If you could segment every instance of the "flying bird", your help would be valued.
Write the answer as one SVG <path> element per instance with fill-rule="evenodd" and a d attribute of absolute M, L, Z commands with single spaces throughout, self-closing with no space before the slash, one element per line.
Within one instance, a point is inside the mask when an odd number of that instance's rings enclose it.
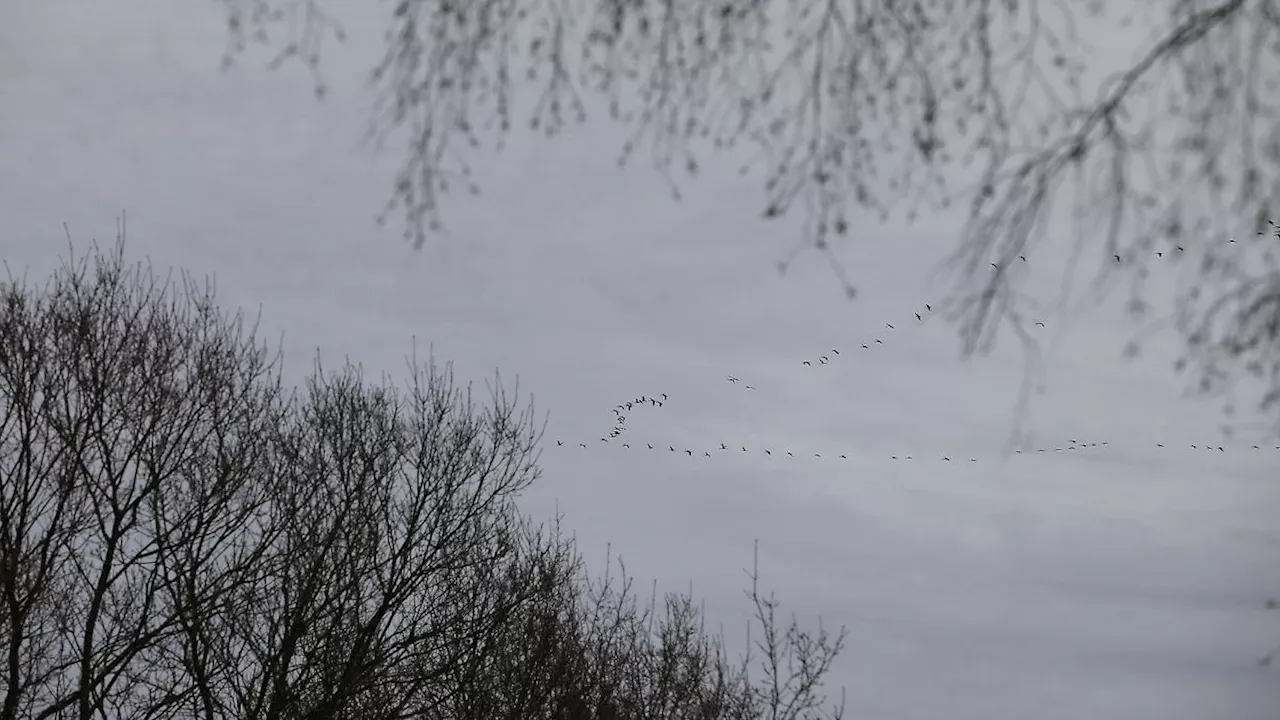
<path fill-rule="evenodd" d="M 725 443 L 721 443 L 721 449 L 723 450 L 727 450 L 727 447 Z"/>
<path fill-rule="evenodd" d="M 926 310 L 929 312 L 931 312 L 932 308 L 931 307 L 929 304 L 925 304 Z"/>
<path fill-rule="evenodd" d="M 738 378 L 734 376 L 729 376 L 727 380 L 731 383 L 735 383 L 739 382 L 739 378 Z"/>
<path fill-rule="evenodd" d="M 588 446 L 584 443 L 579 443 L 579 446 L 585 449 Z"/>
<path fill-rule="evenodd" d="M 755 390 L 756 388 L 755 386 L 749 385 L 744 385 L 745 389 L 750 390 Z"/>
<path fill-rule="evenodd" d="M 563 446 L 563 444 L 564 444 L 562 440 L 556 440 L 557 446 Z"/>
<path fill-rule="evenodd" d="M 805 366 L 811 366 L 811 362 L 807 360 L 802 363 Z"/>
<path fill-rule="evenodd" d="M 833 348 L 831 351 L 831 353 L 835 355 L 839 355 L 840 353 L 838 350 Z"/>
<path fill-rule="evenodd" d="M 686 448 L 686 453 L 691 457 L 692 455 L 692 451 L 687 449 Z"/>
<path fill-rule="evenodd" d="M 886 323 L 886 326 L 890 329 L 894 329 L 894 327 L 892 324 L 888 323 Z"/>
<path fill-rule="evenodd" d="M 915 316 L 918 321 L 922 321 L 922 317 L 920 313 L 917 312 L 916 311 Z"/>
<path fill-rule="evenodd" d="M 882 340 L 878 338 L 875 341 L 875 343 L 879 344 L 883 344 Z"/>

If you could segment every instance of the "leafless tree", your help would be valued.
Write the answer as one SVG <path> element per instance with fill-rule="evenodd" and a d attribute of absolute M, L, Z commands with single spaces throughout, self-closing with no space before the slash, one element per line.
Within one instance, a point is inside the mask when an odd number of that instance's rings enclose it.
<path fill-rule="evenodd" d="M 844 638 L 778 628 L 772 605 L 753 590 L 768 664 L 755 684 L 704 631 L 690 597 L 671 596 L 663 614 L 638 609 L 630 589 L 590 578 L 574 545 L 557 529 L 534 525 L 514 503 L 536 477 L 540 429 L 531 406 L 518 406 L 496 381 L 483 403 L 454 383 L 450 368 L 413 362 L 407 387 L 369 384 L 351 365 L 332 373 L 319 366 L 302 391 L 285 392 L 276 362 L 241 315 L 221 312 L 208 285 L 124 264 L 123 247 L 65 264 L 42 289 L 12 278 L 0 292 L 0 719 L 130 717 L 153 719 L 632 718 L 818 718 L 821 684 Z"/>
<path fill-rule="evenodd" d="M 386 53 L 370 76 L 382 102 L 372 127 L 379 139 L 396 132 L 407 144 L 388 210 L 404 213 L 406 236 L 420 245 L 440 225 L 441 196 L 453 188 L 479 192 L 465 153 L 520 126 L 552 136 L 600 109 L 628 130 L 618 162 L 645 154 L 679 198 L 678 177 L 696 174 L 707 151 L 738 149 L 764 172 L 766 218 L 803 210 L 806 229 L 779 265 L 782 270 L 806 247 L 824 254 L 852 298 L 856 286 L 830 250 L 857 225 L 901 209 L 908 218 L 957 202 L 968 206 L 968 221 L 947 264 L 955 284 L 948 316 L 957 324 L 965 353 L 988 351 L 1003 326 L 1018 332 L 1031 321 L 1017 260 L 1034 257 L 1056 205 L 1070 204 L 1077 253 L 1097 259 L 1101 276 L 1143 279 L 1152 260 L 1187 253 L 1218 256 L 1227 238 L 1266 232 L 1280 198 L 1280 0 L 1137 0 L 1119 4 L 1090 0 L 402 0 L 387 6 Z M 1191 350 L 1180 365 L 1203 371 L 1194 378 L 1215 385 L 1219 371 L 1265 378 L 1264 403 L 1271 412 L 1280 393 L 1280 283 L 1273 263 L 1248 278 L 1193 273 L 1198 302 L 1183 303 L 1175 323 Z M 312 69 L 321 92 L 321 44 L 343 31 L 327 0 L 224 0 L 230 10 L 231 58 L 254 38 L 280 50 L 276 64 L 298 57 Z M 1144 51 L 1095 88 L 1087 80 L 1091 60 L 1106 44 L 1088 39 L 1099 28 L 1145 35 Z M 1261 261 L 1236 246 L 1237 261 L 1262 269 Z M 1213 339 L 1202 331 L 1227 315 L 1232 318 Z"/>

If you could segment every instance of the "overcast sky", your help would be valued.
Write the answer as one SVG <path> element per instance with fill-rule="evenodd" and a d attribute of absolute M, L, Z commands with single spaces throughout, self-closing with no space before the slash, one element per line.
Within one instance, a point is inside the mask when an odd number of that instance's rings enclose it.
<path fill-rule="evenodd" d="M 608 542 L 643 588 L 693 589 L 733 640 L 748 609 L 740 593 L 757 537 L 764 581 L 803 622 L 849 626 L 850 639 L 831 681 L 847 688 L 851 719 L 1274 719 L 1280 711 L 1280 677 L 1255 661 L 1280 640 L 1280 615 L 1262 610 L 1263 600 L 1280 593 L 1280 451 L 1251 449 L 1257 439 L 1220 437 L 1218 404 L 1183 398 L 1167 336 L 1158 336 L 1139 360 L 1122 363 L 1119 353 L 1136 328 L 1114 310 L 1124 297 L 1049 318 L 1039 332 L 1050 362 L 1025 421 L 1033 433 L 1020 454 L 1000 455 L 1015 423 L 1023 355 L 1007 339 L 992 356 L 962 362 L 953 331 L 924 309 L 943 297 L 929 278 L 963 218 L 938 215 L 914 226 L 854 222 L 857 240 L 838 252 L 862 293 L 849 303 L 819 255 L 807 254 L 782 278 L 773 269 L 796 236 L 798 222 L 762 223 L 760 181 L 714 162 L 677 206 L 655 173 L 614 167 L 620 133 L 599 123 L 550 142 L 515 137 L 504 151 L 475 157 L 484 196 L 452 198 L 448 234 L 417 252 L 374 222 L 397 162 L 361 144 L 372 98 L 361 86 L 381 38 L 377 18 L 347 13 L 351 44 L 326 51 L 331 98 L 318 105 L 300 67 L 269 73 L 256 56 L 220 72 L 224 22 L 218 3 L 190 0 L 5 2 L 0 14 L 0 253 L 12 272 L 40 279 L 66 254 L 65 220 L 77 249 L 114 239 L 117 215 L 128 210 L 128 256 L 215 277 L 222 302 L 262 313 L 264 333 L 283 340 L 290 378 L 302 378 L 315 355 L 400 375 L 415 342 L 481 383 L 497 369 L 550 414 L 541 479 L 524 506 L 537 517 L 560 510 L 598 569 Z M 604 444 L 616 403 L 663 394 L 666 404 L 628 411 L 626 436 Z M 1046 252 L 1033 271 L 1053 279 L 1062 267 Z"/>

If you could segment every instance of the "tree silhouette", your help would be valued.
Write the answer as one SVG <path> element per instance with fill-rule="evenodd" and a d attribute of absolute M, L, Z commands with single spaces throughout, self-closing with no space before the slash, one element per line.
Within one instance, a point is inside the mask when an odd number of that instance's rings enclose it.
<path fill-rule="evenodd" d="M 1178 367 L 1197 369 L 1195 383 L 1216 388 L 1239 376 L 1263 379 L 1263 409 L 1280 409 L 1280 290 L 1272 242 L 1230 261 L 1219 252 L 1227 237 L 1267 234 L 1280 197 L 1280 5 L 1276 0 L 1180 0 L 1168 3 L 1037 0 L 401 0 L 387 6 L 386 53 L 370 74 L 381 101 L 372 128 L 380 140 L 402 130 L 407 144 L 387 211 L 403 214 L 407 237 L 419 245 L 441 224 L 441 196 L 453 189 L 480 192 L 465 155 L 486 140 L 503 138 L 519 125 L 551 136 L 601 110 L 628 131 L 618 162 L 642 155 L 665 177 L 677 199 L 679 177 L 695 175 L 707 151 L 741 151 L 764 173 L 766 219 L 803 210 L 804 232 L 779 265 L 782 270 L 805 248 L 824 254 L 851 297 L 855 284 L 830 249 L 867 215 L 883 219 L 900 210 L 912 221 L 923 212 L 963 202 L 969 216 L 947 265 L 955 294 L 949 308 L 966 354 L 989 350 L 1003 326 L 1021 334 L 1028 310 L 1013 260 L 1035 254 L 1056 204 L 1071 200 L 1078 247 L 1101 259 L 1099 274 L 1144 279 L 1152 261 L 1180 247 L 1204 261 L 1181 296 L 1174 324 L 1186 336 L 1188 353 Z M 276 64 L 298 57 L 311 68 L 321 92 L 320 41 L 343 32 L 324 0 L 224 0 L 230 9 L 231 57 L 253 39 L 280 46 Z M 1098 29 L 1148 33 L 1137 58 L 1101 83 L 1089 83 L 1090 59 L 1106 44 L 1088 40 Z M 517 108 L 517 88 L 524 93 L 532 102 Z"/>
<path fill-rule="evenodd" d="M 705 633 L 690 596 L 669 595 L 661 608 L 638 605 L 629 585 L 587 576 L 575 546 L 555 526 L 537 526 L 514 505 L 519 493 L 537 479 L 540 432 L 531 405 L 521 409 L 496 382 L 484 403 L 453 383 L 450 368 L 413 363 L 406 387 L 368 384 L 353 366 L 331 374 L 319 366 L 301 391 L 285 391 L 275 361 L 242 318 L 219 310 L 209 289 L 185 277 L 178 283 L 124 263 L 122 249 L 64 265 L 42 290 L 15 279 L 0 287 L 0 720 L 98 717 L 236 719 L 551 718 L 608 719 L 662 717 L 800 720 L 827 716 L 821 684 L 845 637 L 779 625 L 751 575 L 761 654 L 773 663 L 731 662 L 720 640 Z"/>

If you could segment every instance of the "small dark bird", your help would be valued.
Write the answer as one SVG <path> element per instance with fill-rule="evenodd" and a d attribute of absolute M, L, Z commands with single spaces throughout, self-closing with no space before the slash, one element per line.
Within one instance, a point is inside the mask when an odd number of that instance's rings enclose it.
<path fill-rule="evenodd" d="M 819 453 L 815 453 L 814 456 L 817 458 L 821 458 L 821 456 Z"/>
<path fill-rule="evenodd" d="M 839 355 L 840 354 L 838 350 L 833 348 L 831 351 L 831 353 L 835 355 Z"/>
<path fill-rule="evenodd" d="M 664 401 L 668 399 L 668 397 L 666 393 L 662 393 L 662 397 Z"/>
<path fill-rule="evenodd" d="M 1045 323 L 1041 321 L 1038 321 L 1034 324 L 1038 327 L 1045 327 Z"/>
<path fill-rule="evenodd" d="M 883 344 L 882 340 L 877 338 L 875 341 L 875 343 L 879 344 Z"/>
<path fill-rule="evenodd" d="M 766 449 L 764 451 L 766 455 L 770 455 L 772 454 L 770 450 Z"/>
<path fill-rule="evenodd" d="M 944 456 L 943 459 L 946 461 L 951 461 L 951 458 L 949 457 Z"/>
<path fill-rule="evenodd" d="M 632 404 L 633 403 L 629 402 L 627 403 L 626 404 L 626 409 L 629 410 L 632 408 Z"/>
<path fill-rule="evenodd" d="M 675 451 L 673 446 L 669 446 L 669 450 L 672 452 L 676 452 Z"/>
<path fill-rule="evenodd" d="M 727 446 L 723 443 L 721 443 L 721 449 L 723 450 L 727 450 Z"/>
<path fill-rule="evenodd" d="M 917 312 L 916 314 L 915 312 L 915 316 L 918 321 L 921 321 L 922 319 L 921 314 Z"/>
<path fill-rule="evenodd" d="M 1179 252 L 1185 252 L 1184 248 L 1181 246 L 1176 246 L 1176 250 Z"/>
<path fill-rule="evenodd" d="M 1020 255 L 1019 257 L 1021 261 L 1026 262 L 1026 258 L 1025 255 Z"/>
<path fill-rule="evenodd" d="M 599 439 L 602 442 L 608 442 L 608 439 L 603 437 Z"/>
<path fill-rule="evenodd" d="M 898 459 L 896 455 L 892 456 L 891 455 L 891 459 L 897 460 Z"/>
<path fill-rule="evenodd" d="M 862 347 L 864 349 L 869 349 L 869 346 L 866 344 L 862 344 L 861 348 Z"/>
<path fill-rule="evenodd" d="M 747 452 L 747 450 L 744 445 L 742 448 L 741 448 L 743 452 Z"/>
<path fill-rule="evenodd" d="M 557 446 L 563 446 L 563 441 L 561 440 L 556 440 Z"/>
<path fill-rule="evenodd" d="M 579 446 L 585 449 L 588 446 L 584 443 L 579 443 Z"/>
<path fill-rule="evenodd" d="M 999 265 L 993 262 L 991 263 L 990 263 L 993 268 L 998 270 L 999 269 Z"/>
<path fill-rule="evenodd" d="M 648 449 L 653 450 L 654 448 L 655 447 L 651 444 L 648 444 Z"/>
<path fill-rule="evenodd" d="M 755 386 L 749 385 L 744 385 L 745 389 L 750 390 L 755 390 L 756 388 Z"/>
<path fill-rule="evenodd" d="M 631 446 L 628 444 L 624 443 L 622 446 L 625 448 L 629 449 Z"/>
<path fill-rule="evenodd" d="M 925 305 L 927 311 L 930 312 L 931 312 L 931 306 L 928 304 Z"/>
<path fill-rule="evenodd" d="M 1113 255 L 1114 261 L 1117 263 L 1121 262 L 1121 258 L 1120 255 L 1116 254 L 1117 255 Z"/>
<path fill-rule="evenodd" d="M 1160 443 L 1157 443 L 1157 447 L 1162 448 L 1164 448 L 1164 445 Z"/>
<path fill-rule="evenodd" d="M 793 453 L 791 451 L 787 451 L 787 453 L 786 454 L 791 457 L 794 457 Z"/>
<path fill-rule="evenodd" d="M 888 323 L 886 323 L 886 326 L 890 329 L 894 329 L 894 327 L 892 324 Z"/>
<path fill-rule="evenodd" d="M 738 378 L 734 376 L 729 376 L 727 380 L 731 383 L 735 383 L 739 382 L 739 378 Z"/>
<path fill-rule="evenodd" d="M 1156 253 L 1157 257 L 1163 257 L 1163 252 L 1157 251 Z"/>
<path fill-rule="evenodd" d="M 711 456 L 709 452 L 704 452 L 705 457 L 706 457 L 710 458 Z"/>
<path fill-rule="evenodd" d="M 820 363 L 824 365 L 828 363 L 828 359 L 825 355 L 820 358 Z"/>
<path fill-rule="evenodd" d="M 687 449 L 686 452 L 691 458 L 692 455 L 692 451 Z"/>
<path fill-rule="evenodd" d="M 842 459 L 847 459 L 847 455 L 842 454 L 840 457 Z"/>
<path fill-rule="evenodd" d="M 805 366 L 811 366 L 811 362 L 806 360 L 801 363 Z"/>
<path fill-rule="evenodd" d="M 976 462 L 976 458 L 972 458 L 971 457 L 970 462 Z"/>

